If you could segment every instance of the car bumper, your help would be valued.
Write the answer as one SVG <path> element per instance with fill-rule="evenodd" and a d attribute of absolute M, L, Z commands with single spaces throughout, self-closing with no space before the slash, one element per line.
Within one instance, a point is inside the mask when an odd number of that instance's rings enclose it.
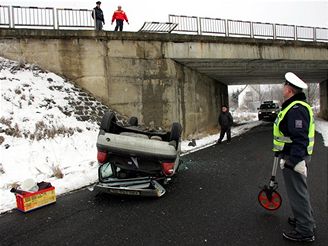
<path fill-rule="evenodd" d="M 145 177 L 143 178 L 123 179 L 111 178 L 106 182 L 98 182 L 94 187 L 94 191 L 104 193 L 115 195 L 122 195 L 141 196 L 156 197 L 160 197 L 165 194 L 166 190 L 155 180 L 149 177 Z"/>
<path fill-rule="evenodd" d="M 277 114 L 271 114 L 271 113 L 269 114 L 265 114 L 261 113 L 263 114 L 258 114 L 258 118 L 264 120 L 275 120 L 277 116 Z"/>

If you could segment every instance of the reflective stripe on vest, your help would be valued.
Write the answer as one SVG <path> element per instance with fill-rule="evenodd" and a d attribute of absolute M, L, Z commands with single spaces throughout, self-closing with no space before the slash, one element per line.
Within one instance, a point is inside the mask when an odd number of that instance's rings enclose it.
<path fill-rule="evenodd" d="M 274 123 L 273 130 L 273 151 L 282 151 L 284 147 L 285 143 L 292 143 L 292 141 L 290 137 L 284 136 L 282 132 L 279 129 L 281 121 L 282 121 L 289 110 L 291 108 L 296 104 L 300 104 L 306 107 L 308 110 L 310 118 L 308 133 L 308 137 L 309 141 L 307 148 L 307 152 L 310 156 L 312 154 L 313 150 L 314 143 L 315 127 L 314 121 L 313 112 L 310 106 L 310 105 L 303 101 L 294 101 L 285 108 L 284 110 L 280 111 Z"/>

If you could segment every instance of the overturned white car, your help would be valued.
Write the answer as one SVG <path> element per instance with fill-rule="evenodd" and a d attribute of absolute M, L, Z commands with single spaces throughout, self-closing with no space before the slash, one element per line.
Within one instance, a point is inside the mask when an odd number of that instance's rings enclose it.
<path fill-rule="evenodd" d="M 161 197 L 165 192 L 164 186 L 176 173 L 180 163 L 181 137 L 182 128 L 179 123 L 173 123 L 170 131 L 160 131 L 143 129 L 138 126 L 138 119 L 135 117 L 130 117 L 129 124 L 125 125 L 118 123 L 115 113 L 107 111 L 101 120 L 100 130 L 97 141 L 97 158 L 100 165 L 98 173 L 99 181 L 95 186 L 95 191 L 113 194 L 147 196 L 154 196 Z"/>

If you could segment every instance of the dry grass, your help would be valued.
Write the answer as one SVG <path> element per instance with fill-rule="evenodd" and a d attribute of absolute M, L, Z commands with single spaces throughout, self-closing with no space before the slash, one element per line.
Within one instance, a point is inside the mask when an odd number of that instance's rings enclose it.
<path fill-rule="evenodd" d="M 21 88 L 17 88 L 13 91 L 17 94 L 19 95 L 23 92 L 19 89 Z"/>
<path fill-rule="evenodd" d="M 47 126 L 45 122 L 43 121 L 38 121 L 35 125 L 35 131 L 32 133 L 28 131 L 22 132 L 19 127 L 17 123 L 12 128 L 12 121 L 3 117 L 0 118 L 0 123 L 8 127 L 3 131 L 6 135 L 21 138 L 21 137 L 28 138 L 31 140 L 35 140 L 39 141 L 43 139 L 52 139 L 59 135 L 64 136 L 70 137 L 71 136 L 76 132 L 82 133 L 80 132 L 84 131 L 80 128 L 74 128 L 61 126 L 57 127 L 51 126 Z M 0 138 L 0 144 L 4 141 L 4 137 Z"/>
<path fill-rule="evenodd" d="M 0 123 L 1 123 L 9 127 L 10 127 L 12 123 L 10 119 L 7 119 L 3 117 L 0 118 Z"/>
<path fill-rule="evenodd" d="M 5 173 L 5 172 L 1 163 L 0 164 L 0 175 Z"/>
<path fill-rule="evenodd" d="M 0 136 L 0 145 L 4 142 L 5 138 L 2 136 Z"/>
<path fill-rule="evenodd" d="M 51 168 L 53 172 L 53 176 L 59 179 L 61 179 L 65 176 L 64 175 L 59 167 L 60 166 L 52 166 L 52 168 Z"/>
<path fill-rule="evenodd" d="M 34 133 L 29 135 L 29 137 L 31 140 L 35 140 L 39 141 L 43 139 L 52 139 L 59 135 L 66 136 L 68 137 L 73 135 L 75 131 L 80 132 L 82 132 L 83 131 L 79 128 L 73 128 L 69 127 L 69 128 L 62 126 L 57 127 L 57 128 L 53 126 L 48 127 L 43 121 L 40 121 L 35 124 L 36 128 Z"/>
<path fill-rule="evenodd" d="M 14 127 L 9 126 L 9 128 L 5 129 L 4 133 L 7 135 L 19 138 L 22 137 L 22 133 L 18 126 L 17 122 Z"/>
<path fill-rule="evenodd" d="M 13 182 L 15 183 L 8 184 L 7 187 L 10 188 L 15 188 L 16 189 L 20 186 L 18 182 Z"/>

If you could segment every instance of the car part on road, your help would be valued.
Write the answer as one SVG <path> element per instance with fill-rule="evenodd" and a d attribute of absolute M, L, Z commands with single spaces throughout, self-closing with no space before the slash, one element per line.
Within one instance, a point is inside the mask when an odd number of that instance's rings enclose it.
<path fill-rule="evenodd" d="M 143 196 L 160 197 L 165 194 L 166 191 L 163 186 L 159 184 L 156 180 L 154 180 L 150 177 L 138 177 L 140 178 L 118 179 L 114 178 L 109 180 L 105 183 L 104 182 L 100 183 L 100 182 L 95 185 L 94 190 L 96 192 L 101 192 L 116 195 L 122 195 Z"/>
<path fill-rule="evenodd" d="M 273 211 L 279 209 L 281 205 L 282 201 L 280 194 L 276 191 L 278 187 L 278 183 L 275 181 L 276 173 L 279 161 L 279 157 L 275 156 L 272 171 L 272 175 L 270 180 L 269 185 L 264 185 L 258 195 L 258 201 L 262 207 L 266 209 L 266 210 Z"/>

